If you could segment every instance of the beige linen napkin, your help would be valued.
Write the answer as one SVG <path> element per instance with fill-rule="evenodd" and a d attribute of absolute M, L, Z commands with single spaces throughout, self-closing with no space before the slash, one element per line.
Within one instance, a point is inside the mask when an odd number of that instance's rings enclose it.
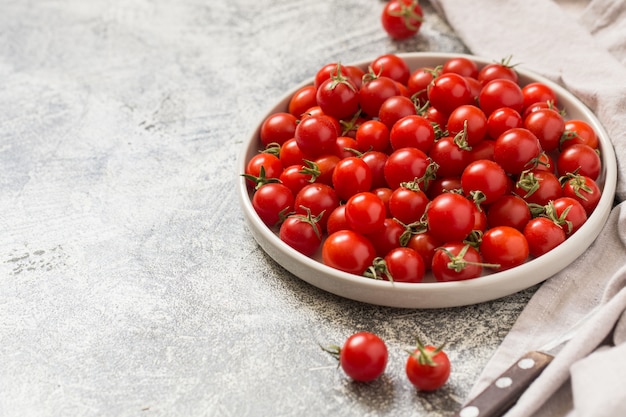
<path fill-rule="evenodd" d="M 560 334 L 597 305 L 601 305 L 599 312 L 558 355 L 506 416 L 626 416 L 626 387 L 623 381 L 626 374 L 626 266 L 626 202 L 622 203 L 626 197 L 626 3 L 622 1 L 596 0 L 587 1 L 513 0 L 484 0 L 478 3 L 461 0 L 432 0 L 433 4 L 474 54 L 496 60 L 512 55 L 513 61 L 562 85 L 577 96 L 595 113 L 611 137 L 618 160 L 617 204 L 604 228 L 590 249 L 570 266 L 545 282 L 532 298 L 472 389 L 471 398 L 480 392 L 523 353 L 536 348 Z"/>

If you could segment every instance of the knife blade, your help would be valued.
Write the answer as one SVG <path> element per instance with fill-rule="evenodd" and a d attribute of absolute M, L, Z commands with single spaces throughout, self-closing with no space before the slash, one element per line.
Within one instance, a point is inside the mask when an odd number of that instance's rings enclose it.
<path fill-rule="evenodd" d="M 561 349 L 596 312 L 598 308 L 597 306 L 588 313 L 565 332 L 536 350 L 530 351 L 523 355 L 478 395 L 466 404 L 456 413 L 453 417 L 497 417 L 501 416 L 514 405 L 526 389 L 543 371 L 550 363 Z"/>

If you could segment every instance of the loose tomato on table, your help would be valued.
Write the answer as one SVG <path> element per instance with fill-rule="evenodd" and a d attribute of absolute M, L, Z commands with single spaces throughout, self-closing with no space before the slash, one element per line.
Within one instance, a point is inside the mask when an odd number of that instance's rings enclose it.
<path fill-rule="evenodd" d="M 384 29 L 391 38 L 399 40 L 406 39 L 416 34 L 420 29 L 423 19 L 423 11 L 417 0 L 391 0 L 385 6 L 381 15 L 381 22 Z"/>
<path fill-rule="evenodd" d="M 405 371 L 408 379 L 418 390 L 425 391 L 433 391 L 442 387 L 449 379 L 451 372 L 451 364 L 447 355 L 443 350 L 444 345 L 437 347 L 430 345 L 425 346 L 418 339 L 416 348 L 409 352 L 405 367 Z"/>
<path fill-rule="evenodd" d="M 362 331 L 353 334 L 347 338 L 342 346 L 333 345 L 326 347 L 321 346 L 324 351 L 331 354 L 334 358 L 338 360 L 341 367 L 346 374 L 355 381 L 364 382 L 369 382 L 374 380 L 381 376 L 384 372 L 387 364 L 388 356 L 388 350 L 386 345 L 380 337 L 370 332 Z"/>

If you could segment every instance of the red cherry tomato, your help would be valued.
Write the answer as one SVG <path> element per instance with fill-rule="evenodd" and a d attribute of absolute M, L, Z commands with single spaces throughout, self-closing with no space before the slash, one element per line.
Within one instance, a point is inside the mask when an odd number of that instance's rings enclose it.
<path fill-rule="evenodd" d="M 448 381 L 451 371 L 451 364 L 447 355 L 442 349 L 442 347 L 437 348 L 431 345 L 423 346 L 418 340 L 418 347 L 408 356 L 405 367 L 405 371 L 408 379 L 418 390 L 425 391 L 433 391 L 442 387 Z"/>
<path fill-rule="evenodd" d="M 499 267 L 494 267 L 493 269 L 500 271 L 512 268 L 525 262 L 529 255 L 529 248 L 528 243 L 523 233 L 513 227 L 503 226 L 489 228 L 483 235 L 480 249 L 484 262 L 490 264 L 499 265 Z"/>
<path fill-rule="evenodd" d="M 436 248 L 432 259 L 432 263 L 431 267 L 433 275 L 438 282 L 443 282 L 458 281 L 476 278 L 482 275 L 483 267 L 482 258 L 478 250 L 468 244 L 458 241 L 451 241 Z"/>
<path fill-rule="evenodd" d="M 391 281 L 396 282 L 406 282 L 417 283 L 422 282 L 425 272 L 425 266 L 422 257 L 413 249 L 406 247 L 396 247 L 389 252 L 384 256 L 384 260 L 386 267 L 386 278 Z"/>
<path fill-rule="evenodd" d="M 267 183 L 256 190 L 252 198 L 252 206 L 263 222 L 269 227 L 273 227 L 279 224 L 283 217 L 293 210 L 294 204 L 294 196 L 290 189 L 281 183 Z"/>
<path fill-rule="evenodd" d="M 360 332 L 350 335 L 338 352 L 340 365 L 344 372 L 351 378 L 356 381 L 365 382 L 373 381 L 382 375 L 385 370 L 388 358 L 388 350 L 383 340 L 375 334 L 368 332 Z"/>
<path fill-rule="evenodd" d="M 428 98 L 432 106 L 438 109 L 448 115 L 455 109 L 460 106 L 474 103 L 470 88 L 466 80 L 463 76 L 453 73 L 447 73 L 441 75 L 434 79 L 428 91 Z"/>
<path fill-rule="evenodd" d="M 426 210 L 429 232 L 437 239 L 443 242 L 458 241 L 463 241 L 472 230 L 474 225 L 474 203 L 461 195 L 453 193 L 445 193 L 437 196 L 431 201 Z"/>
<path fill-rule="evenodd" d="M 358 275 L 362 275 L 372 263 L 376 255 L 376 251 L 371 241 L 364 236 L 352 230 L 340 230 L 328 236 L 322 246 L 322 259 L 324 264 L 333 268 L 346 272 Z"/>
<path fill-rule="evenodd" d="M 523 233 L 528 242 L 530 256 L 538 257 L 550 251 L 562 243 L 566 240 L 566 234 L 562 227 L 546 217 L 536 217 L 528 222 L 524 228 Z"/>
<path fill-rule="evenodd" d="M 280 112 L 269 115 L 263 122 L 260 129 L 260 136 L 262 144 L 266 146 L 271 143 L 278 143 L 279 145 L 283 144 L 286 140 L 293 138 L 297 125 L 297 118 L 292 114 L 285 112 Z"/>
<path fill-rule="evenodd" d="M 317 251 L 321 244 L 322 236 L 322 231 L 318 224 L 316 219 L 309 214 L 303 215 L 294 214 L 287 217 L 280 227 L 279 234 L 280 239 L 304 255 L 311 256 Z"/>
<path fill-rule="evenodd" d="M 367 163 L 360 158 L 356 157 L 349 157 L 339 161 L 336 165 L 332 175 L 332 185 L 340 199 L 346 201 L 352 196 L 360 192 L 370 191 L 372 186 L 373 179 L 371 170 Z"/>
<path fill-rule="evenodd" d="M 384 29 L 391 38 L 398 40 L 406 39 L 416 34 L 420 29 L 423 19 L 423 12 L 417 1 L 411 0 L 391 0 L 384 6 L 381 16 L 381 22 Z"/>
<path fill-rule="evenodd" d="M 382 200 L 376 195 L 370 192 L 361 192 L 350 197 L 346 203 L 346 210 L 345 212 L 346 218 L 352 230 L 362 234 L 372 233 L 383 228 L 386 215 L 386 209 Z"/>

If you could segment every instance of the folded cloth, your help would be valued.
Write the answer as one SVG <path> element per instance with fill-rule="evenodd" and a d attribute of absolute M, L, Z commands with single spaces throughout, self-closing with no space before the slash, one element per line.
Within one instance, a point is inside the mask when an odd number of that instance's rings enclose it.
<path fill-rule="evenodd" d="M 594 112 L 609 134 L 616 153 L 618 165 L 617 203 L 600 235 L 587 251 L 571 265 L 542 284 L 503 341 L 470 393 L 470 399 L 480 392 L 523 353 L 536 348 L 560 334 L 600 303 L 600 310 L 588 324 L 558 355 L 506 416 L 626 416 L 626 389 L 618 378 L 626 373 L 625 347 L 626 271 L 626 173 L 626 40 L 626 3 L 609 0 L 574 1 L 526 0 L 483 0 L 479 4 L 462 0 L 431 0 L 435 8 L 448 22 L 473 54 L 496 60 L 511 56 L 513 61 L 560 84 L 573 93 Z"/>

